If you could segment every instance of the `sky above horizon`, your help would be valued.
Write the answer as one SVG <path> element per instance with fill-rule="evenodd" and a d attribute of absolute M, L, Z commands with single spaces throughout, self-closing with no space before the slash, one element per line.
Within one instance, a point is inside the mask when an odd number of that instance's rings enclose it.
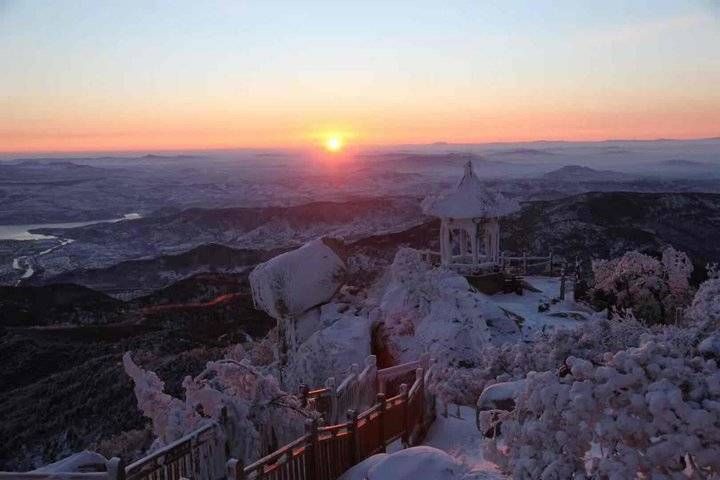
<path fill-rule="evenodd" d="M 150 150 L 255 147 L 301 147 L 314 145 L 335 134 L 352 146 L 446 142 L 465 143 L 498 141 L 692 138 L 720 136 L 720 1 L 549 1 L 409 0 L 315 1 L 287 0 L 208 1 L 0 0 L 0 152 Z"/>

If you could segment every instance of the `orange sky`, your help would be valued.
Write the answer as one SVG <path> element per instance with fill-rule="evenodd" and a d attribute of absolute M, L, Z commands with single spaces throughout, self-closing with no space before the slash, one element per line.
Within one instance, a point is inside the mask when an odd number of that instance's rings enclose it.
<path fill-rule="evenodd" d="M 437 2 L 348 2 L 329 10 L 323 1 L 293 2 L 180 2 L 172 7 L 139 1 L 79 3 L 62 1 L 26 4 L 10 2 L 0 7 L 0 65 L 8 66 L 0 77 L 0 152 L 154 150 L 253 147 L 302 147 L 316 145 L 333 133 L 353 145 L 448 142 L 461 143 L 500 141 L 694 138 L 720 136 L 720 16 L 711 3 L 658 1 L 649 5 L 577 5 L 584 2 L 479 2 L 456 0 L 439 9 Z"/>

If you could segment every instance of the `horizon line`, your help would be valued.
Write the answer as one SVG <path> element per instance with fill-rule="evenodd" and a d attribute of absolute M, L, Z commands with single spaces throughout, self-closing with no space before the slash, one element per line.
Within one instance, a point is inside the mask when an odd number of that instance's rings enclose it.
<path fill-rule="evenodd" d="M 716 136 L 690 137 L 624 138 L 615 138 L 576 140 L 559 139 L 555 140 L 542 139 L 526 140 L 506 140 L 471 142 L 456 142 L 439 140 L 430 142 L 417 143 L 356 144 L 350 148 L 355 149 L 361 149 L 405 147 L 452 146 L 477 146 L 549 143 L 597 143 L 630 142 L 644 143 L 657 142 L 708 141 L 720 141 L 720 134 Z M 138 148 L 95 150 L 0 150 L 0 155 L 7 157 L 15 155 L 65 155 L 69 154 L 86 155 L 108 155 L 128 153 L 151 155 L 160 152 L 223 152 L 259 150 L 270 151 L 310 151 L 318 149 L 318 146 L 255 146 L 197 147 L 184 148 L 180 147 L 164 148 Z"/>

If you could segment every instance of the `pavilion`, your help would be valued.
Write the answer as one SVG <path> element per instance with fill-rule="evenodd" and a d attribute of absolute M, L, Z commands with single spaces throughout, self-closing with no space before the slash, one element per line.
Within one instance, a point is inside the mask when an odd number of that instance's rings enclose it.
<path fill-rule="evenodd" d="M 485 186 L 474 173 L 472 162 L 468 161 L 464 168 L 464 175 L 452 190 L 439 197 L 428 197 L 423 202 L 423 213 L 441 218 L 440 237 L 440 260 L 442 265 L 475 273 L 498 266 L 501 261 L 499 218 L 519 210 L 519 203 Z"/>

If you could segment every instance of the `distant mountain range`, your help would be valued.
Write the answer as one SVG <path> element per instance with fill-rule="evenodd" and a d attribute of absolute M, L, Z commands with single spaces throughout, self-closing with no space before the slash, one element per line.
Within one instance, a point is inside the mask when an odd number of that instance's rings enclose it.
<path fill-rule="evenodd" d="M 639 177 L 619 172 L 607 170 L 598 170 L 584 166 L 574 165 L 568 165 L 541 175 L 544 180 L 556 182 L 628 182 L 636 180 Z"/>

